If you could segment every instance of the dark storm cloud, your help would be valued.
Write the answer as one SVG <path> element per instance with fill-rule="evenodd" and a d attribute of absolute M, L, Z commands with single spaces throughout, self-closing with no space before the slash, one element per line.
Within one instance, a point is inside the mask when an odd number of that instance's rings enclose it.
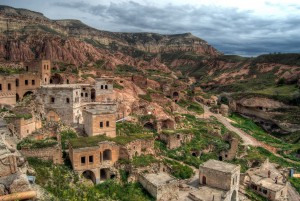
<path fill-rule="evenodd" d="M 83 2 L 76 2 L 69 3 L 57 2 L 52 4 L 59 7 L 76 9 L 84 13 L 88 13 L 98 18 L 102 21 L 106 23 L 108 27 L 103 28 L 110 30 L 109 26 L 118 28 L 113 31 L 136 31 L 155 32 L 171 34 L 174 33 L 191 32 L 195 35 L 201 37 L 220 50 L 226 53 L 237 53 L 243 55 L 256 55 L 261 53 L 276 52 L 299 52 L 300 42 L 297 36 L 300 30 L 299 24 L 300 22 L 300 17 L 280 18 L 265 18 L 256 16 L 252 11 L 243 11 L 233 8 L 228 8 L 213 6 L 207 6 L 193 7 L 189 5 L 180 6 L 171 4 L 161 7 L 150 5 L 144 5 L 133 1 L 117 3 L 93 5 Z"/>

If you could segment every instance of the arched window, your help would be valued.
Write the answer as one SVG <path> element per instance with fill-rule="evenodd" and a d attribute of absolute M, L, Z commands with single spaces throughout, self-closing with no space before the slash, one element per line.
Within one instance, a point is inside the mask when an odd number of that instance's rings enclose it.
<path fill-rule="evenodd" d="M 112 160 L 112 154 L 110 149 L 106 149 L 105 151 L 104 149 L 103 155 L 103 159 L 104 161 L 108 160 Z"/>
<path fill-rule="evenodd" d="M 70 99 L 68 98 L 66 98 L 66 103 L 69 104 L 70 103 Z"/>

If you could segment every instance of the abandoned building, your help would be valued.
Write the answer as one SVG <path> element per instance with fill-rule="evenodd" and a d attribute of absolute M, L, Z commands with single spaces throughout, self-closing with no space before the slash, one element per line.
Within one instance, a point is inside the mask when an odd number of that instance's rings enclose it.
<path fill-rule="evenodd" d="M 165 119 L 157 120 L 157 131 L 159 132 L 163 130 L 174 130 L 176 125 L 175 126 L 175 121 L 173 119 L 167 118 L 169 119 Z"/>
<path fill-rule="evenodd" d="M 287 179 L 285 175 L 276 169 L 275 165 L 269 162 L 268 158 L 260 167 L 256 168 L 249 169 L 244 177 L 244 181 L 246 185 L 247 185 L 258 194 L 268 199 L 268 200 L 277 201 L 282 201 L 287 200 Z"/>
<path fill-rule="evenodd" d="M 102 108 L 98 108 L 88 109 L 83 110 L 83 117 L 84 121 L 83 121 L 85 133 L 89 136 L 101 135 L 105 135 L 109 137 L 116 137 L 116 110 L 112 109 L 112 107 L 107 107 L 103 106 Z"/>
<path fill-rule="evenodd" d="M 148 138 L 150 139 L 140 139 L 134 140 L 120 147 L 120 152 L 122 152 L 122 157 L 127 159 L 131 159 L 135 156 L 148 155 L 153 155 L 155 154 L 154 145 L 154 141 L 156 141 L 152 138 Z"/>
<path fill-rule="evenodd" d="M 7 119 L 6 119 L 9 124 L 8 123 L 8 127 L 13 135 L 18 138 L 21 139 L 25 138 L 26 137 L 34 132 L 38 129 L 42 127 L 42 122 L 38 119 L 37 119 L 33 116 L 30 117 L 32 118 L 26 119 L 23 117 L 11 117 Z"/>
<path fill-rule="evenodd" d="M 72 164 L 73 170 L 87 178 L 92 180 L 94 183 L 98 183 L 109 178 L 114 178 L 116 175 L 112 169 L 115 163 L 119 158 L 119 146 L 115 142 L 107 141 L 98 142 L 95 146 L 87 141 L 92 138 L 86 137 L 84 138 L 80 138 L 70 141 L 69 148 L 69 156 Z"/>
<path fill-rule="evenodd" d="M 49 60 L 37 60 L 39 61 L 26 62 L 24 63 L 24 67 L 27 72 L 31 72 L 38 73 L 39 76 L 41 81 L 41 85 L 46 85 L 50 83 L 51 69 L 51 61 Z"/>
<path fill-rule="evenodd" d="M 34 93 L 36 89 L 38 89 L 41 85 L 49 83 L 49 78 L 51 74 L 51 62 L 48 60 L 42 60 L 40 61 L 32 62 L 24 64 L 24 70 L 21 74 L 7 75 L 0 75 L 0 104 L 9 105 L 14 105 L 20 100 L 27 95 Z"/>
<path fill-rule="evenodd" d="M 220 161 L 233 160 L 236 156 L 238 150 L 239 140 L 237 138 L 231 137 L 226 137 L 228 138 L 222 139 L 226 142 L 230 144 L 230 146 L 229 150 L 223 151 L 220 153 L 219 158 Z"/>
<path fill-rule="evenodd" d="M 191 141 L 193 137 L 193 135 L 188 133 L 172 132 L 163 132 L 159 134 L 159 139 L 164 142 L 166 143 L 168 149 L 175 149 L 181 146 L 182 144 L 187 143 Z"/>
<path fill-rule="evenodd" d="M 154 197 L 155 197 L 157 201 L 167 201 L 178 200 L 179 186 L 178 180 L 168 174 L 164 172 L 159 172 L 161 173 L 154 173 L 140 174 L 138 178 L 139 183 Z"/>
<path fill-rule="evenodd" d="M 82 114 L 80 100 L 81 87 L 79 85 L 71 84 L 69 85 L 45 85 L 40 87 L 37 93 L 37 99 L 42 105 L 43 103 L 47 120 L 54 121 L 58 119 L 70 124 L 75 123 L 82 123 Z"/>
<path fill-rule="evenodd" d="M 241 166 L 210 159 L 203 164 L 199 168 L 199 175 L 200 185 L 199 190 L 194 191 L 189 194 L 189 198 L 193 200 L 210 201 L 212 200 L 217 201 L 238 201 L 239 199 L 238 195 L 240 176 L 240 167 Z"/>

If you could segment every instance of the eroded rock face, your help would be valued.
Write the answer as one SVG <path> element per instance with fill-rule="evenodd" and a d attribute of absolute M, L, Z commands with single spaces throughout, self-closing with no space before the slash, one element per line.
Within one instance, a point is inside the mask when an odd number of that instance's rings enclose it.
<path fill-rule="evenodd" d="M 0 60 L 19 61 L 23 61 L 43 58 L 55 61 L 62 61 L 78 65 L 102 59 L 109 61 L 108 66 L 114 66 L 125 63 L 129 65 L 142 66 L 146 69 L 148 68 L 159 67 L 166 70 L 168 68 L 162 64 L 158 58 L 153 58 L 147 61 L 140 60 L 133 54 L 137 50 L 153 53 L 185 51 L 192 52 L 201 55 L 215 56 L 221 54 L 205 41 L 189 33 L 173 35 L 165 35 L 150 33 L 117 33 L 98 30 L 90 27 L 77 20 L 53 20 L 46 18 L 43 14 L 23 9 L 17 9 L 6 6 L 0 6 Z M 133 58 L 125 55 L 134 55 Z M 104 50 L 110 50 L 109 52 Z"/>
<path fill-rule="evenodd" d="M 6 194 L 6 190 L 4 185 L 2 184 L 0 184 L 0 196 L 5 195 Z"/>
<path fill-rule="evenodd" d="M 10 193 L 14 193 L 21 192 L 30 191 L 31 189 L 30 183 L 29 182 L 25 174 L 21 174 L 19 178 L 15 179 L 12 183 L 9 188 L 10 192 Z"/>
<path fill-rule="evenodd" d="M 243 106 L 256 108 L 259 107 L 272 109 L 277 108 L 289 107 L 288 106 L 281 102 L 274 100 L 266 98 L 255 97 L 251 98 L 244 98 L 236 102 Z"/>

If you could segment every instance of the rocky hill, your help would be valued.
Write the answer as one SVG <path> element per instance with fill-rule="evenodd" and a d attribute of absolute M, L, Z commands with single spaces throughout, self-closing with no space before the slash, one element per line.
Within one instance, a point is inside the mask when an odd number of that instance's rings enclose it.
<path fill-rule="evenodd" d="M 221 54 L 205 41 L 196 37 L 189 33 L 174 35 L 164 35 L 152 33 L 118 33 L 98 30 L 90 27 L 77 20 L 53 20 L 49 19 L 42 14 L 24 9 L 17 9 L 6 6 L 0 6 L 0 36 L 1 40 L 0 47 L 0 60 L 18 61 L 31 60 L 37 58 L 43 58 L 81 65 L 87 62 L 96 61 L 102 58 L 106 54 L 119 52 L 131 57 L 139 57 L 145 55 L 145 52 L 153 54 L 151 59 L 156 58 L 157 54 L 163 52 L 186 51 L 191 51 L 198 55 L 215 56 Z"/>

